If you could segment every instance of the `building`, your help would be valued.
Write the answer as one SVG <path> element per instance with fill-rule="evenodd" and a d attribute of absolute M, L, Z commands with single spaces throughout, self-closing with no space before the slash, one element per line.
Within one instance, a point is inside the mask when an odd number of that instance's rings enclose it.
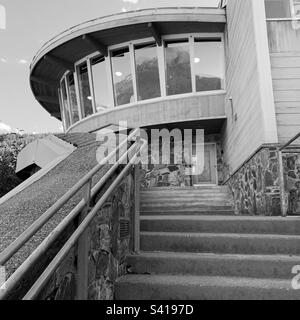
<path fill-rule="evenodd" d="M 258 190 L 251 190 L 251 199 L 240 200 L 245 197 L 240 193 L 235 195 L 241 211 L 259 214 L 263 212 L 280 212 L 278 205 L 279 193 L 277 159 L 270 163 L 278 144 L 286 142 L 299 132 L 299 92 L 297 84 L 298 79 L 299 21 L 290 19 L 296 15 L 299 5 L 297 1 L 271 1 L 266 1 L 267 16 L 263 1 L 253 4 L 246 0 L 242 6 L 232 1 L 224 8 L 182 8 L 165 8 L 118 14 L 91 21 L 70 29 L 51 40 L 41 49 L 34 59 L 31 68 L 31 85 L 34 94 L 43 107 L 52 115 L 63 121 L 66 132 L 92 132 L 125 120 L 129 127 L 156 128 L 196 128 L 205 129 L 206 153 L 206 165 L 204 174 L 193 179 L 193 184 L 211 183 L 216 184 L 230 183 L 233 187 L 245 178 L 245 169 L 258 157 L 268 158 L 260 169 L 256 168 L 254 177 L 262 181 Z"/>
<path fill-rule="evenodd" d="M 174 158 L 169 164 L 150 165 L 145 169 L 142 179 L 141 211 L 147 216 L 142 222 L 141 246 L 143 251 L 174 251 L 228 253 L 235 255 L 226 258 L 205 256 L 151 255 L 130 258 L 138 273 L 167 273 L 178 272 L 182 262 L 207 276 L 217 275 L 227 277 L 221 284 L 210 278 L 189 278 L 185 279 L 143 276 L 138 279 L 129 275 L 118 283 L 117 298 L 158 298 L 154 293 L 161 289 L 159 298 L 182 297 L 182 288 L 188 283 L 188 298 L 202 297 L 207 298 L 295 298 L 295 293 L 289 289 L 291 269 L 300 253 L 297 244 L 299 233 L 295 229 L 299 222 L 297 217 L 291 218 L 287 224 L 274 216 L 296 215 L 300 213 L 299 181 L 300 146 L 292 140 L 300 131 L 300 37 L 299 0 L 223 0 L 218 8 L 156 8 L 123 13 L 100 18 L 71 28 L 49 41 L 36 55 L 31 65 L 30 82 L 34 96 L 50 114 L 63 122 L 65 134 L 95 133 L 101 129 L 117 126 L 120 121 L 126 121 L 129 128 L 144 128 L 148 133 L 152 129 L 178 129 L 182 134 L 185 129 L 204 129 L 204 169 L 200 175 L 186 175 L 186 164 L 177 164 L 174 142 L 170 152 Z M 195 152 L 197 141 L 193 139 L 189 149 L 195 164 L 200 161 Z M 107 286 L 98 282 L 94 289 L 100 297 Z M 223 217 L 213 218 L 216 212 L 235 216 L 228 219 Z M 277 259 L 276 254 L 296 255 L 292 258 Z M 205 270 L 197 264 L 193 264 L 197 259 L 210 267 Z M 251 281 L 252 277 L 258 279 L 272 278 L 273 282 Z M 200 212 L 212 213 L 204 219 L 196 215 Z M 260 218 L 247 219 L 248 215 L 270 217 Z M 281 282 L 273 278 L 285 278 L 284 290 Z M 119 230 L 127 229 L 123 220 Z M 88 292 L 88 296 L 94 298 L 96 294 Z M 173 295 L 167 288 L 174 288 Z M 190 237 L 189 230 L 196 233 Z M 249 254 L 247 258 L 238 254 Z M 162 212 L 167 216 L 159 217 Z"/>

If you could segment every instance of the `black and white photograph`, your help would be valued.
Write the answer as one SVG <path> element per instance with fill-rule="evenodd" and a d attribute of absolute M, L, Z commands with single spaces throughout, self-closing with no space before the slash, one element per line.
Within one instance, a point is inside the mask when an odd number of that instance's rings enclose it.
<path fill-rule="evenodd" d="M 17 0 L 0 0 L 0 303 L 6 301 L 101 301 L 98 315 L 106 319 L 129 319 L 167 316 L 188 318 L 201 315 L 200 302 L 219 300 L 243 301 L 254 300 L 300 300 L 300 0 Z"/>

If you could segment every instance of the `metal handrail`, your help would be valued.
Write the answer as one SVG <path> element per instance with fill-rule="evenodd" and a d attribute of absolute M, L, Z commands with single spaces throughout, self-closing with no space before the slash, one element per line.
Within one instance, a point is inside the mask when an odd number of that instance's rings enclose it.
<path fill-rule="evenodd" d="M 139 153 L 142 149 L 146 147 L 147 142 L 143 140 L 138 152 L 133 155 L 129 162 L 126 166 L 103 195 L 93 208 L 83 220 L 78 227 L 73 233 L 62 248 L 50 263 L 38 279 L 24 297 L 23 300 L 32 300 L 36 298 L 52 275 L 69 252 L 72 247 L 74 246 L 81 236 L 85 231 L 105 202 L 109 197 L 130 169 L 132 165 L 136 163 Z"/>
<path fill-rule="evenodd" d="M 94 176 L 104 165 L 108 163 L 111 158 L 130 141 L 138 135 L 139 129 L 135 129 L 125 140 L 120 143 L 116 149 L 115 149 L 78 182 L 69 190 L 52 206 L 43 214 L 28 228 L 11 244 L 0 254 L 0 265 L 4 265 L 21 247 L 31 239 L 33 235 L 43 227 L 75 194 L 91 180 Z"/>
<path fill-rule="evenodd" d="M 278 156 L 278 170 L 279 174 L 280 190 L 280 197 L 281 209 L 282 217 L 286 217 L 288 213 L 288 201 L 286 197 L 285 190 L 284 172 L 283 161 L 282 153 L 284 149 L 285 149 L 289 146 L 296 140 L 300 137 L 300 133 L 299 133 L 296 135 L 281 147 L 280 146 L 277 150 Z"/>
<path fill-rule="evenodd" d="M 22 277 L 38 260 L 51 246 L 58 237 L 75 217 L 90 203 L 87 199 L 82 199 L 76 206 L 59 224 L 38 247 L 12 275 L 5 283 L 5 290 L 0 291 L 0 300 L 5 298 L 14 287 L 22 278 Z M 123 170 L 105 193 L 96 204 L 92 211 L 86 216 L 69 240 L 73 239 L 74 233 L 78 235 L 76 238 L 75 242 L 76 242 L 86 227 L 78 234 L 76 232 L 89 217 L 94 216 L 101 207 L 111 193 L 117 186 L 120 181 L 128 171 L 139 155 L 142 148 L 146 146 L 147 142 L 138 138 L 136 141 L 119 159 L 89 192 L 88 200 L 89 199 L 93 198 L 99 191 L 118 167 L 121 163 L 122 165 L 127 158 L 130 158 L 129 163 Z M 140 129 L 136 129 L 109 155 L 89 172 L 85 177 L 80 180 L 82 186 L 78 189 L 73 187 L 75 193 L 81 188 L 87 185 L 90 185 L 94 175 L 98 172 L 109 159 L 129 141 L 133 140 L 137 135 Z M 20 241 L 13 246 L 10 246 L 10 251 L 6 249 L 6 253 L 5 257 L 12 256 L 17 247 L 19 247 L 21 242 Z M 25 241 L 32 232 L 33 229 L 37 228 L 37 224 L 34 228 L 31 228 L 29 232 L 25 231 L 21 240 L 27 242 Z M 142 141 L 142 146 L 140 146 L 140 141 Z M 57 208 L 57 204 L 52 207 Z M 67 250 L 63 256 L 68 252 Z"/>
<path fill-rule="evenodd" d="M 24 274 L 29 271 L 34 264 L 37 263 L 41 256 L 47 252 L 47 251 L 70 223 L 80 214 L 87 204 L 83 198 L 66 217 L 62 220 L 33 252 L 18 268 L 9 278 L 5 283 L 5 291 L 1 292 L 0 290 L 0 300 L 4 299 L 9 293 L 21 280 Z M 116 170 L 123 161 L 130 155 L 134 152 L 139 142 L 136 142 L 129 148 L 127 152 L 122 155 L 119 159 L 105 174 L 99 181 L 91 190 L 90 198 L 92 198 L 96 195 L 106 182 Z"/>
<path fill-rule="evenodd" d="M 300 137 L 300 131 L 296 136 L 291 139 L 283 146 L 278 150 L 282 151 L 288 147 L 290 145 L 296 140 Z"/>

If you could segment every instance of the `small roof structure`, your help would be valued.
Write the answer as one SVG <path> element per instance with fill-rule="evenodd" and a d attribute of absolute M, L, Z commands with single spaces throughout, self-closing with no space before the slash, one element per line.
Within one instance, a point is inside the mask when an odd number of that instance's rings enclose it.
<path fill-rule="evenodd" d="M 64 155 L 69 154 L 74 151 L 75 147 L 74 146 L 63 141 L 52 135 L 50 135 L 42 139 L 38 139 L 28 144 L 19 154 L 17 160 L 16 173 L 19 174 L 23 171 L 33 166 L 36 166 L 40 168 L 43 168 L 48 165 L 54 161 L 58 158 Z"/>

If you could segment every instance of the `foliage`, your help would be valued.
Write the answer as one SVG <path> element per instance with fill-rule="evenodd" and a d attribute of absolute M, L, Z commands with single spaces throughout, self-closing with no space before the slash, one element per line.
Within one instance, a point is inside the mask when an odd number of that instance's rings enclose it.
<path fill-rule="evenodd" d="M 35 140 L 44 136 L 45 135 L 28 135 L 10 134 L 5 135 L 0 135 L 0 197 L 3 196 L 23 181 L 18 178 L 15 172 L 16 165 L 17 161 L 17 157 L 20 151 L 29 143 Z"/>

